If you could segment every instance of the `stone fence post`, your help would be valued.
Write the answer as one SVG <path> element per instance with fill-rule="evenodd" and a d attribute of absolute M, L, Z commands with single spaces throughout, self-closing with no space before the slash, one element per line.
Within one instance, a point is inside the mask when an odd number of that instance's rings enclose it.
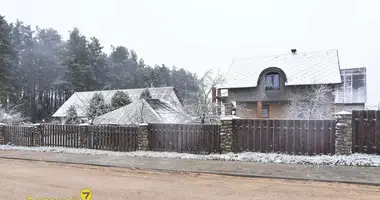
<path fill-rule="evenodd" d="M 232 138 L 233 134 L 233 128 L 232 119 L 222 119 L 221 122 L 221 133 L 220 131 L 221 151 L 223 153 L 228 153 L 233 151 L 233 146 L 232 148 L 233 142 Z"/>
<path fill-rule="evenodd" d="M 90 134 L 89 131 L 89 126 L 85 125 L 78 125 L 80 126 L 79 139 L 79 147 L 82 148 L 92 148 L 93 143 L 93 139 Z"/>
<path fill-rule="evenodd" d="M 137 150 L 144 151 L 145 151 L 149 150 L 148 131 L 148 124 L 139 124 L 137 132 L 138 147 Z"/>
<path fill-rule="evenodd" d="M 337 114 L 336 115 L 336 131 L 335 136 L 336 134 L 335 145 L 335 153 L 339 155 L 348 155 L 352 153 L 352 139 L 353 135 L 352 128 L 352 114 L 347 112 L 342 112 Z"/>
<path fill-rule="evenodd" d="M 33 146 L 43 146 L 44 143 L 43 138 L 44 138 L 43 131 L 43 124 L 38 124 L 33 127 L 32 131 L 31 135 L 32 133 L 33 142 Z"/>
<path fill-rule="evenodd" d="M 4 125 L 0 125 L 0 144 L 5 144 L 5 126 Z"/>

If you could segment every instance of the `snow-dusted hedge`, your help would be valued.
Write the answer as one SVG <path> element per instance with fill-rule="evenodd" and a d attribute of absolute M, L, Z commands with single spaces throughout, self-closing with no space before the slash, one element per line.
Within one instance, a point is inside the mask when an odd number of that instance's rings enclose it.
<path fill-rule="evenodd" d="M 119 156 L 133 156 L 162 158 L 183 159 L 206 160 L 238 161 L 249 162 L 272 163 L 295 164 L 304 164 L 327 165 L 365 166 L 380 167 L 380 156 L 363 154 L 354 154 L 347 156 L 341 155 L 327 156 L 329 155 L 313 156 L 300 156 L 271 153 L 257 153 L 253 152 L 221 154 L 201 155 L 189 154 L 185 153 L 165 152 L 136 151 L 134 152 L 118 152 L 98 150 L 88 149 L 64 148 L 62 147 L 26 147 L 6 145 L 0 145 L 0 150 L 18 150 L 27 151 L 50 152 L 62 153 L 77 154 L 96 155 Z"/>

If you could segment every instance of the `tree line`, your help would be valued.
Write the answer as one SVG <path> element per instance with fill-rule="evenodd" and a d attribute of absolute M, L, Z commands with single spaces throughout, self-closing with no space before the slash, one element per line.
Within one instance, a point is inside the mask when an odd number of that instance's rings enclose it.
<path fill-rule="evenodd" d="M 104 48 L 96 37 L 86 37 L 76 28 L 70 31 L 68 40 L 63 40 L 61 35 L 54 28 L 34 28 L 20 21 L 13 23 L 7 22 L 4 16 L 0 16 L 0 105 L 16 107 L 33 123 L 44 119 L 49 119 L 54 112 L 76 91 L 89 91 L 111 89 L 122 89 L 151 87 L 174 86 L 179 99 L 183 101 L 199 91 L 199 81 L 196 75 L 181 68 L 169 67 L 163 64 L 152 66 L 145 64 L 144 60 L 138 56 L 135 51 L 124 46 L 112 46 L 109 55 L 104 52 Z"/>

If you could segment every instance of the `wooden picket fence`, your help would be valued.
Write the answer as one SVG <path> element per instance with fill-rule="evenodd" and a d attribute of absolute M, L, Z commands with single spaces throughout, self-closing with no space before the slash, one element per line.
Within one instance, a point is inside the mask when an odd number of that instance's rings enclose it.
<path fill-rule="evenodd" d="M 220 153 L 220 125 L 216 124 L 149 124 L 148 127 L 149 132 L 148 139 L 149 149 L 155 151 L 187 152 L 194 153 L 208 154 L 213 153 Z"/>
<path fill-rule="evenodd" d="M 80 126 L 74 125 L 62 125 L 46 124 L 42 124 L 41 127 L 42 135 L 42 139 L 41 146 L 45 146 L 64 147 L 69 147 L 78 148 L 79 146 L 79 140 Z"/>
<path fill-rule="evenodd" d="M 266 153 L 267 152 L 273 152 L 293 154 L 301 155 L 304 154 L 312 155 L 323 154 L 335 154 L 335 120 L 283 120 L 261 119 L 237 119 L 232 121 L 233 131 L 233 151 L 236 152 L 249 151 Z"/>
<path fill-rule="evenodd" d="M 119 126 L 111 125 L 102 125 L 100 126 L 89 126 L 88 130 L 90 134 L 89 133 L 89 138 L 94 142 L 90 145 L 95 149 L 107 150 L 118 151 L 136 151 L 138 143 L 137 138 L 138 128 L 136 127 Z"/>
<path fill-rule="evenodd" d="M 357 153 L 380 154 L 380 110 L 354 110 L 352 113 L 352 131 L 353 135 L 352 140 L 353 145 L 352 146 L 352 152 Z"/>
<path fill-rule="evenodd" d="M 14 145 L 23 146 L 33 146 L 33 127 L 27 126 L 5 126 L 3 132 L 4 130 L 4 143 L 7 144 L 9 143 Z"/>
<path fill-rule="evenodd" d="M 109 125 L 86 126 L 70 125 L 61 125 L 43 124 L 41 128 L 43 141 L 40 146 L 70 147 L 76 148 L 83 147 L 83 146 L 80 146 L 80 134 L 86 134 L 87 141 L 83 141 L 87 144 L 83 144 L 88 148 L 97 149 L 103 150 L 122 151 L 133 151 L 137 149 L 137 134 L 138 130 L 137 127 L 132 127 Z"/>

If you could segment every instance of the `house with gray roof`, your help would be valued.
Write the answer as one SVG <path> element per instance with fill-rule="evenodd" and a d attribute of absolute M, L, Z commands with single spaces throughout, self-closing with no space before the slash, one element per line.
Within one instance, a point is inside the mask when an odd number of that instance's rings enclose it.
<path fill-rule="evenodd" d="M 85 119 L 88 108 L 89 108 L 90 102 L 94 94 L 98 93 L 103 95 L 106 104 L 110 104 L 113 96 L 117 91 L 127 92 L 132 102 L 131 104 L 118 109 L 106 114 L 95 121 L 103 124 L 107 121 L 114 123 L 118 122 L 123 123 L 127 123 L 129 119 L 136 118 L 133 113 L 141 110 L 141 105 L 145 105 L 144 110 L 146 121 L 153 122 L 153 121 L 160 122 L 168 122 L 172 119 L 174 124 L 175 119 L 167 117 L 170 115 L 177 116 L 184 111 L 180 102 L 174 91 L 174 87 L 158 87 L 156 88 L 148 88 L 151 96 L 151 100 L 143 100 L 139 98 L 141 94 L 146 88 L 111 90 L 76 92 L 53 114 L 53 117 L 61 119 L 64 124 L 67 117 L 67 112 L 70 106 L 75 106 L 79 118 Z"/>
<path fill-rule="evenodd" d="M 236 116 L 246 118 L 287 118 L 285 107 L 290 103 L 292 95 L 300 91 L 304 91 L 304 95 L 307 96 L 309 89 L 315 86 L 324 85 L 332 90 L 327 95 L 326 107 L 331 107 L 331 112 L 346 111 L 350 111 L 353 109 L 364 109 L 366 101 L 366 68 L 341 69 L 339 59 L 338 51 L 334 50 L 307 52 L 298 52 L 293 48 L 289 54 L 256 57 L 239 59 L 234 60 L 229 69 L 226 75 L 226 83 L 219 86 L 216 98 L 219 104 L 232 104 L 231 109 L 225 109 L 224 113 L 231 114 L 233 109 Z"/>
<path fill-rule="evenodd" d="M 116 124 L 127 125 L 145 123 L 187 123 L 191 122 L 191 118 L 187 114 L 181 107 L 171 105 L 170 103 L 164 100 L 160 99 L 140 99 L 135 101 L 130 104 L 95 118 L 94 124 Z"/>

